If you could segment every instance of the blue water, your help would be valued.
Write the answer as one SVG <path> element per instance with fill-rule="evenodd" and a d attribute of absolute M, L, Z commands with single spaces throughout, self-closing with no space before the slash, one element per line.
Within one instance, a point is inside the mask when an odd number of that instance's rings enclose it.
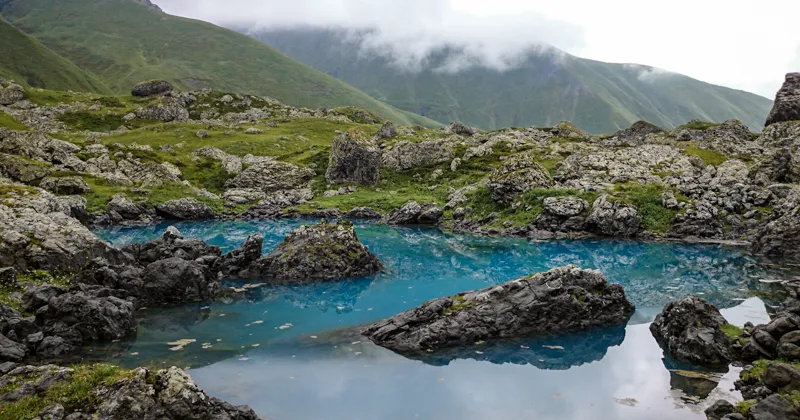
<path fill-rule="evenodd" d="M 510 238 L 485 238 L 445 234 L 433 229 L 391 227 L 364 222 L 356 225 L 359 238 L 385 263 L 386 271 L 373 277 L 294 287 L 270 287 L 250 290 L 245 299 L 144 310 L 136 341 L 96 350 L 95 356 L 127 366 L 149 365 L 190 367 L 193 378 L 209 393 L 237 404 L 247 403 L 269 419 L 499 419 L 522 418 L 551 419 L 703 419 L 702 408 L 717 397 L 729 396 L 736 371 L 716 375 L 714 381 L 679 373 L 677 369 L 693 369 L 665 358 L 646 327 L 667 301 L 688 294 L 699 294 L 719 307 L 733 324 L 768 320 L 766 305 L 752 293 L 767 288 L 759 281 L 777 276 L 738 248 L 711 245 L 599 240 L 532 242 Z M 358 335 L 359 326 L 395 314 L 433 298 L 500 283 L 565 264 L 600 269 L 611 282 L 620 282 L 638 310 L 626 326 L 557 337 L 486 343 L 411 360 L 369 343 Z M 240 246 L 247 236 L 257 231 L 265 236 L 264 253 L 271 251 L 290 230 L 313 221 L 238 221 L 176 223 L 186 238 L 202 239 L 227 251 Z M 116 245 L 150 240 L 161 235 L 168 224 L 133 228 L 111 228 L 95 232 Z"/>

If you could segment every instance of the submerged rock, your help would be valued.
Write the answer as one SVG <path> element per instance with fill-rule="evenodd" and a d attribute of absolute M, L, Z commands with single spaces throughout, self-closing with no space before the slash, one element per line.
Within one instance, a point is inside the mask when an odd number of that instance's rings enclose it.
<path fill-rule="evenodd" d="M 796 120 L 800 120 L 800 73 L 788 73 L 782 86 L 778 92 L 772 109 L 766 120 L 765 126 L 780 122 Z"/>
<path fill-rule="evenodd" d="M 366 276 L 379 272 L 382 268 L 381 262 L 359 241 L 351 221 L 341 221 L 335 224 L 324 222 L 311 226 L 303 226 L 289 233 L 281 244 L 272 252 L 255 263 L 249 271 L 251 275 L 258 275 L 273 283 L 285 284 L 290 283 L 305 283 L 320 280 L 340 279 Z"/>
<path fill-rule="evenodd" d="M 728 323 L 714 306 L 695 296 L 688 296 L 678 300 L 668 303 L 658 315 L 650 326 L 650 330 L 658 343 L 670 354 L 678 359 L 701 365 L 712 366 L 725 366 L 734 359 L 731 346 L 731 341 L 721 327 Z"/>
<path fill-rule="evenodd" d="M 377 344 L 398 352 L 416 353 L 456 346 L 469 345 L 482 340 L 539 335 L 550 335 L 602 326 L 612 326 L 625 322 L 635 309 L 625 296 L 622 286 L 618 284 L 609 285 L 602 274 L 595 270 L 586 270 L 570 265 L 515 280 L 503 285 L 462 293 L 455 296 L 435 299 L 420 306 L 369 326 L 361 333 Z"/>
<path fill-rule="evenodd" d="M 330 184 L 345 183 L 356 183 L 367 186 L 375 185 L 379 181 L 381 161 L 381 153 L 376 144 L 362 133 L 352 130 L 335 138 L 333 142 L 326 174 L 326 179 Z"/>

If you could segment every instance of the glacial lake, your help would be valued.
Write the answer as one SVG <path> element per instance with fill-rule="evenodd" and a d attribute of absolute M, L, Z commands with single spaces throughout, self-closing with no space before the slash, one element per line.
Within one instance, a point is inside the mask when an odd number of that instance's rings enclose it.
<path fill-rule="evenodd" d="M 369 222 L 355 222 L 359 238 L 385 263 L 386 272 L 366 278 L 299 286 L 250 288 L 243 299 L 143 310 L 136 340 L 93 349 L 86 359 L 103 360 L 129 367 L 141 366 L 189 368 L 193 379 L 210 394 L 235 404 L 247 404 L 271 420 L 366 419 L 576 419 L 706 419 L 701 410 L 718 398 L 739 399 L 733 387 L 739 368 L 724 372 L 703 372 L 665 357 L 648 330 L 649 323 L 669 300 L 695 293 L 715 304 L 732 324 L 767 322 L 771 302 L 759 299 L 774 289 L 766 282 L 790 275 L 785 271 L 762 265 L 742 249 L 718 245 L 608 240 L 574 240 L 535 242 L 514 238 L 490 238 L 442 233 L 435 229 L 390 227 Z M 372 344 L 357 333 L 360 327 L 441 296 L 493 285 L 566 264 L 601 270 L 610 282 L 621 283 L 637 310 L 626 326 L 552 337 L 484 343 L 412 360 Z M 265 255 L 292 230 L 314 220 L 269 220 L 265 221 L 218 221 L 172 223 L 188 238 L 204 240 L 227 251 L 238 248 L 250 233 L 263 233 Z M 161 235 L 169 224 L 143 227 L 112 227 L 95 232 L 116 246 L 151 240 Z"/>

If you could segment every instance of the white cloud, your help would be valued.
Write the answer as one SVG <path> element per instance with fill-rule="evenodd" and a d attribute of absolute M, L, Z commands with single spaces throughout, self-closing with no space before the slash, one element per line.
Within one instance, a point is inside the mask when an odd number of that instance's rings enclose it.
<path fill-rule="evenodd" d="M 771 98 L 780 85 L 786 72 L 800 70 L 800 35 L 795 22 L 800 12 L 800 2 L 793 0 L 767 0 L 759 2 L 748 0 L 678 0 L 656 3 L 637 0 L 562 0 L 557 2 L 546 0 L 315 0 L 158 0 L 158 4 L 167 12 L 222 23 L 238 22 L 271 26 L 308 25 L 361 29 L 379 28 L 379 36 L 371 37 L 368 44 L 376 51 L 392 51 L 399 64 L 412 65 L 432 49 L 446 45 L 462 47 L 464 54 L 441 70 L 454 70 L 477 59 L 497 69 L 507 68 L 524 48 L 549 44 L 574 55 L 609 62 L 638 63 L 687 75 L 705 81 L 751 91 Z M 650 70 L 645 78 L 657 75 Z"/>

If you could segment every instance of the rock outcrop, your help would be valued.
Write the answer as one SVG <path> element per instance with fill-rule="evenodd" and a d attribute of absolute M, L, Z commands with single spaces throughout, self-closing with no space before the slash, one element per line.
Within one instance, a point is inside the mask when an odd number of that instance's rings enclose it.
<path fill-rule="evenodd" d="M 459 122 L 453 122 L 445 128 L 445 132 L 466 136 L 471 136 L 477 133 L 477 131 L 475 128 L 467 126 Z"/>
<path fill-rule="evenodd" d="M 241 247 L 226 254 L 220 259 L 220 270 L 225 277 L 240 277 L 245 276 L 248 268 L 260 258 L 261 258 L 264 238 L 260 233 L 256 233 L 247 238 Z"/>
<path fill-rule="evenodd" d="M 28 160 L 18 156 L 6 154 L 0 154 L 0 176 L 24 183 L 32 183 L 40 180 L 50 174 L 49 165 L 39 162 Z"/>
<path fill-rule="evenodd" d="M 678 359 L 700 365 L 711 366 L 725 366 L 733 360 L 734 356 L 731 346 L 731 341 L 722 329 L 727 322 L 715 307 L 696 296 L 689 296 L 666 304 L 663 311 L 657 315 L 650 327 L 650 331 L 662 347 L 670 354 Z"/>
<path fill-rule="evenodd" d="M 435 203 L 429 203 L 422 205 L 413 200 L 404 204 L 401 208 L 393 210 L 388 216 L 386 222 L 391 225 L 437 225 L 443 214 L 443 210 Z"/>
<path fill-rule="evenodd" d="M 289 233 L 282 242 L 269 254 L 252 265 L 249 271 L 250 275 L 256 275 L 271 283 L 282 284 L 305 283 L 322 280 L 342 279 L 367 276 L 382 271 L 382 263 L 359 241 L 351 221 L 341 221 L 335 224 L 324 222 L 311 226 L 303 226 Z"/>
<path fill-rule="evenodd" d="M 612 136 L 611 143 L 615 145 L 634 146 L 638 146 L 646 143 L 650 135 L 664 133 L 663 129 L 649 122 L 640 120 L 633 123 L 629 128 L 619 131 Z"/>
<path fill-rule="evenodd" d="M 772 217 L 767 219 L 756 228 L 751 247 L 752 252 L 770 257 L 800 259 L 800 191 L 794 191 L 788 195 L 774 211 Z"/>
<path fill-rule="evenodd" d="M 550 335 L 602 326 L 610 326 L 624 323 L 633 312 L 634 307 L 627 299 L 621 286 L 617 284 L 609 285 L 602 274 L 595 270 L 582 270 L 575 266 L 565 266 L 489 288 L 461 293 L 455 296 L 435 299 L 420 306 L 369 326 L 361 333 L 377 344 L 401 353 L 421 353 L 454 346 L 467 345 L 483 340 L 540 335 Z"/>
<path fill-rule="evenodd" d="M 225 188 L 243 188 L 256 189 L 267 193 L 271 193 L 283 190 L 293 190 L 303 188 L 307 186 L 314 174 L 313 170 L 288 163 L 271 160 L 262 160 L 255 163 L 225 183 Z"/>
<path fill-rule="evenodd" d="M 771 359 L 778 358 L 789 361 L 800 361 L 800 315 L 791 311 L 786 311 L 776 315 L 769 323 L 757 325 L 748 331 L 749 339 L 744 345 L 741 352 L 741 359 L 750 362 L 760 359 Z M 795 311 L 799 308 L 789 308 Z"/>
<path fill-rule="evenodd" d="M 609 201 L 608 196 L 604 194 L 595 200 L 592 206 L 592 210 L 586 221 L 587 230 L 606 236 L 623 237 L 633 237 L 637 235 L 641 232 L 641 225 L 642 219 L 635 208 L 626 206 L 619 203 Z"/>
<path fill-rule="evenodd" d="M 162 80 L 152 80 L 148 81 L 142 82 L 134 86 L 131 92 L 132 96 L 141 97 L 146 97 L 164 94 L 173 90 L 173 86 L 168 81 Z"/>
<path fill-rule="evenodd" d="M 11 105 L 15 103 L 24 99 L 24 89 L 22 86 L 13 83 L 4 88 L 3 88 L 1 83 L 0 86 L 0 106 L 6 106 Z"/>
<path fill-rule="evenodd" d="M 386 168 L 393 170 L 404 170 L 436 163 L 450 162 L 455 157 L 454 152 L 455 144 L 447 140 L 438 140 L 426 141 L 419 143 L 413 143 L 403 140 L 382 150 L 382 165 Z"/>
<path fill-rule="evenodd" d="M 386 121 L 381 127 L 374 135 L 379 139 L 385 139 L 397 137 L 398 134 L 393 123 L 390 121 Z"/>
<path fill-rule="evenodd" d="M 800 73 L 788 73 L 782 86 L 778 92 L 772 109 L 766 120 L 765 126 L 769 126 L 776 123 L 787 121 L 800 120 Z"/>
<path fill-rule="evenodd" d="M 208 205 L 193 198 L 184 198 L 177 200 L 172 200 L 156 206 L 156 210 L 157 214 L 167 219 L 178 220 L 206 220 L 216 218 L 216 213 Z"/>
<path fill-rule="evenodd" d="M 506 205 L 512 205 L 520 194 L 527 192 L 535 188 L 548 188 L 552 183 L 549 173 L 531 157 L 527 156 L 512 159 L 512 160 L 493 172 L 487 185 L 493 200 Z"/>
<path fill-rule="evenodd" d="M 78 195 L 91 192 L 91 189 L 87 182 L 81 177 L 77 176 L 68 176 L 64 177 L 49 177 L 42 180 L 39 186 L 56 194 L 63 195 Z"/>
<path fill-rule="evenodd" d="M 381 161 L 381 152 L 375 143 L 360 132 L 352 130 L 337 137 L 333 141 L 326 174 L 326 179 L 330 184 L 349 183 L 355 183 L 367 186 L 375 185 L 379 181 Z"/>

